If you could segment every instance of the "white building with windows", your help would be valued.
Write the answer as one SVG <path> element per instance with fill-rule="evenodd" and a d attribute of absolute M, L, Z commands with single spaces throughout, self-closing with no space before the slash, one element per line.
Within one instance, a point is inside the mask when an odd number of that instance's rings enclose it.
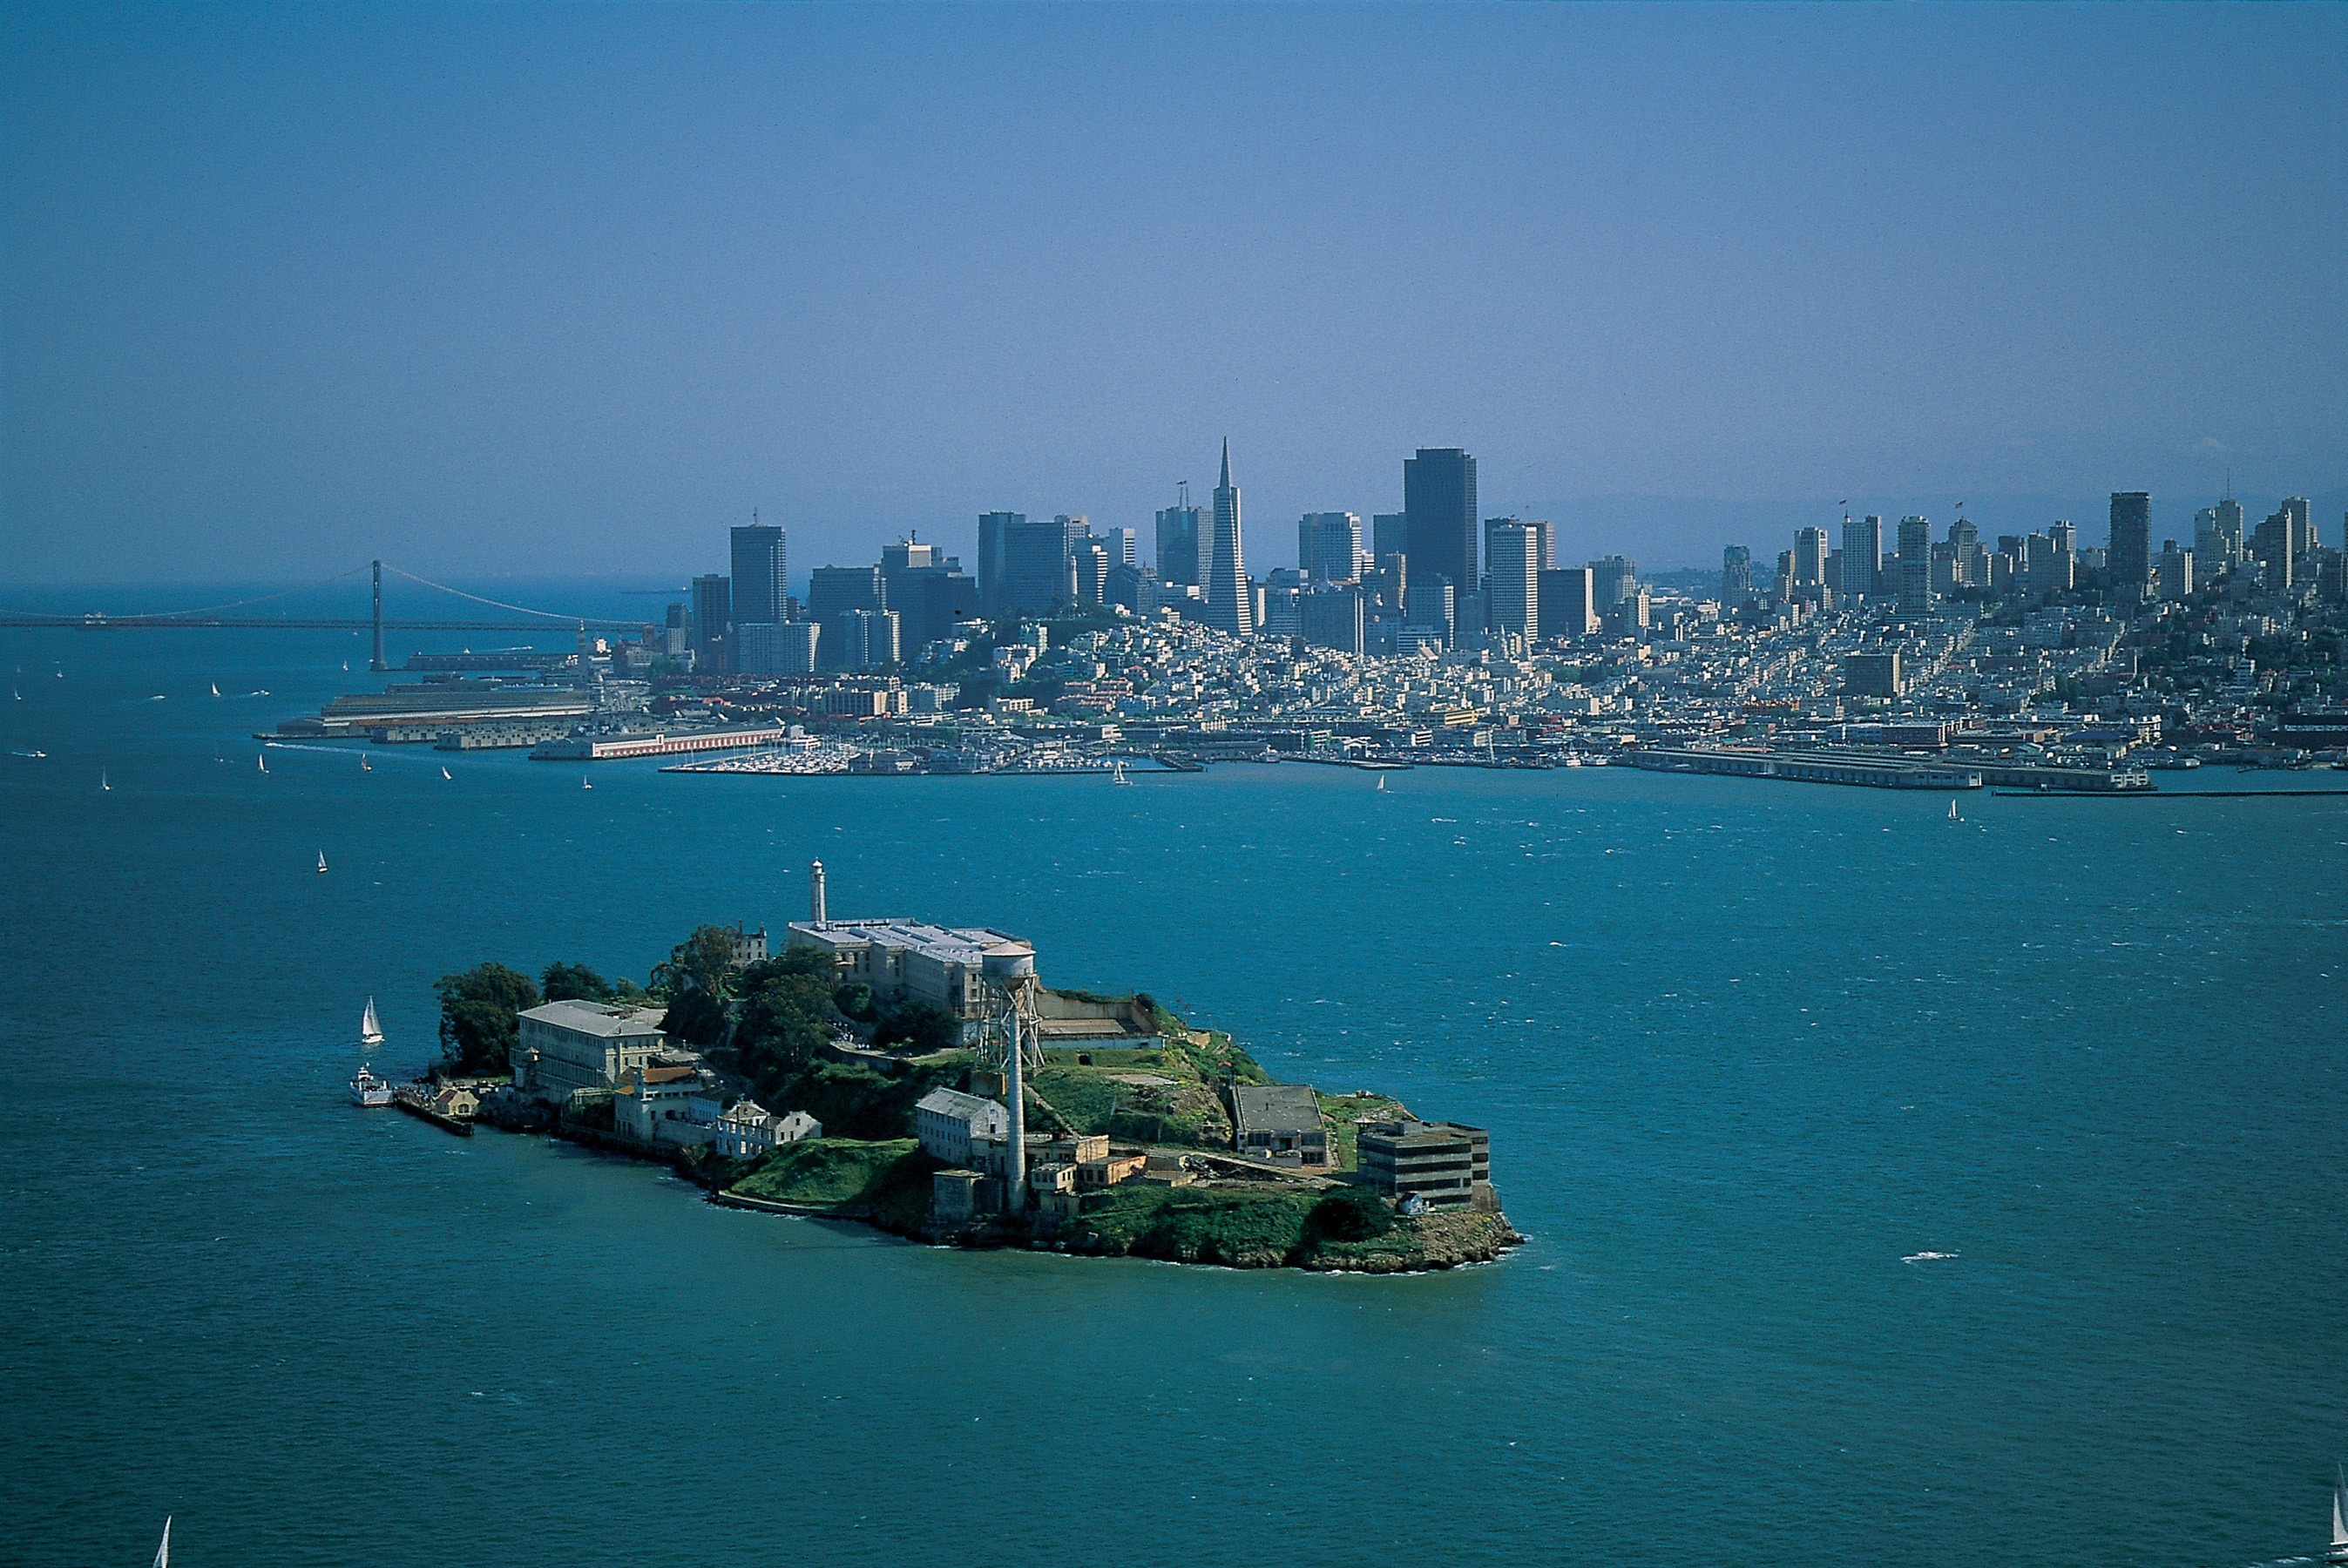
<path fill-rule="evenodd" d="M 718 1153 L 733 1159 L 755 1159 L 785 1143 L 822 1136 L 822 1125 L 807 1112 L 797 1111 L 779 1115 L 769 1112 L 747 1097 L 725 1112 L 717 1120 L 716 1143 Z"/>
<path fill-rule="evenodd" d="M 616 1090 L 623 1072 L 643 1068 L 671 1047 L 662 1026 L 666 1009 L 568 1000 L 545 1004 L 519 1014 L 518 1037 L 509 1054 L 515 1091 L 558 1108 L 582 1090 Z"/>
<path fill-rule="evenodd" d="M 881 1001 L 919 1001 L 940 1007 L 963 1024 L 965 1040 L 973 1035 L 989 1010 L 987 978 L 991 974 L 1014 978 L 1034 974 L 1034 948 L 1025 940 L 986 928 L 946 928 L 907 917 L 847 921 L 794 921 L 788 927 L 788 946 L 822 949 L 831 955 L 843 982 L 863 981 Z"/>
<path fill-rule="evenodd" d="M 614 1130 L 622 1135 L 650 1143 L 695 1145 L 716 1142 L 723 1109 L 723 1093 L 695 1062 L 654 1062 L 627 1071 L 618 1085 L 613 1098 Z"/>
<path fill-rule="evenodd" d="M 952 1167 L 968 1166 L 972 1162 L 973 1139 L 1002 1141 L 1009 1137 L 1008 1110 L 997 1102 L 941 1087 L 922 1098 L 916 1105 L 917 1132 L 924 1153 Z"/>

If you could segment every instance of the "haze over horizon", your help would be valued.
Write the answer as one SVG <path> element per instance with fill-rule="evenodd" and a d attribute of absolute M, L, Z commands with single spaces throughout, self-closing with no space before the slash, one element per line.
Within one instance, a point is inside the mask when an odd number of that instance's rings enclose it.
<path fill-rule="evenodd" d="M 1620 550 L 1658 566 L 1705 564 L 1731 539 L 1766 554 L 1827 507 L 1972 516 L 1989 534 L 2069 517 L 2099 543 L 2107 491 L 2150 489 L 2156 535 L 2178 535 L 2227 483 L 2253 503 L 2301 493 L 2336 538 L 2348 464 L 2348 14 L 2339 7 L 1447 8 L 126 10 L 8 5 L 0 27 L 0 581 L 189 581 L 317 576 L 373 554 L 445 577 L 722 570 L 726 527 L 758 513 L 790 528 L 792 569 L 864 559 L 909 528 L 965 554 L 980 510 L 1069 511 L 1143 531 L 1185 478 L 1203 496 L 1219 439 L 1231 436 L 1254 569 L 1292 562 L 1301 511 L 1397 509 L 1402 460 L 1416 446 L 1464 446 L 1478 456 L 1482 511 L 1551 517 L 1569 555 Z"/>

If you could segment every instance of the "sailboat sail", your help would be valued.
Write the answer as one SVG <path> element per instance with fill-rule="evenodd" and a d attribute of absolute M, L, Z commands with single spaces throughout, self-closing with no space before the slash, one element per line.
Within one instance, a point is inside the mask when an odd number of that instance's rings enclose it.
<path fill-rule="evenodd" d="M 2334 1558 L 2348 1557 L 2348 1471 L 2343 1471 L 2335 1490 L 2333 1500 L 2333 1537 L 2332 1543 Z"/>
<path fill-rule="evenodd" d="M 169 1568 L 171 1520 L 168 1515 L 157 1553 L 154 1560 L 153 1568 Z"/>
<path fill-rule="evenodd" d="M 380 1026 L 374 1001 L 371 996 L 366 1005 L 362 1021 L 361 1040 L 367 1045 L 380 1044 L 386 1037 Z"/>

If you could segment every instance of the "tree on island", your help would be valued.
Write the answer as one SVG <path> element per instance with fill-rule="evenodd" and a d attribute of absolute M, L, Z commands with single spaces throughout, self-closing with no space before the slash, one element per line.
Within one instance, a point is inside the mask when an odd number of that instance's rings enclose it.
<path fill-rule="evenodd" d="M 570 964 L 557 961 L 549 965 L 541 975 L 540 984 L 546 1001 L 578 1000 L 599 1002 L 611 1000 L 614 994 L 613 987 L 592 969 L 582 965 Z"/>
<path fill-rule="evenodd" d="M 951 1012 L 933 1003 L 916 1001 L 883 1010 L 874 1030 L 872 1043 L 884 1049 L 901 1046 L 914 1054 L 929 1054 L 951 1049 L 961 1043 L 961 1026 Z"/>
<path fill-rule="evenodd" d="M 696 985 L 689 984 L 671 995 L 662 1024 L 663 1031 L 698 1048 L 708 1049 L 723 1040 L 729 1020 L 726 1002 Z"/>
<path fill-rule="evenodd" d="M 527 974 L 494 962 L 440 978 L 435 988 L 442 1002 L 438 1034 L 445 1063 L 460 1074 L 496 1074 L 509 1071 L 509 1053 L 518 1036 L 518 1013 L 541 1004 L 541 993 Z"/>
<path fill-rule="evenodd" d="M 653 992 L 673 996 L 694 986 L 722 1002 L 733 995 L 734 981 L 739 971 L 734 957 L 734 932 L 714 924 L 696 927 L 685 942 L 674 948 L 669 958 L 655 967 L 651 977 Z"/>
<path fill-rule="evenodd" d="M 814 1061 L 829 1038 L 837 1014 L 833 1003 L 836 967 L 828 953 L 799 947 L 749 966 L 740 973 L 738 984 L 743 999 L 737 1009 L 734 1043 L 742 1069 L 764 1086 L 798 1073 Z"/>

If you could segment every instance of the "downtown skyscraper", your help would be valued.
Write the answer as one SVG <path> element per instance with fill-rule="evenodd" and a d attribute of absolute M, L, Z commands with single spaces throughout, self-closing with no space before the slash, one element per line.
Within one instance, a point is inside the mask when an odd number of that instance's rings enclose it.
<path fill-rule="evenodd" d="M 732 620 L 745 624 L 767 624 L 785 621 L 788 598 L 785 532 L 779 526 L 752 524 L 731 528 L 730 590 Z"/>
<path fill-rule="evenodd" d="M 1406 554 L 1413 582 L 1445 579 L 1462 595 L 1474 591 L 1478 580 L 1477 472 L 1475 458 L 1462 449 L 1421 449 L 1404 464 Z"/>
<path fill-rule="evenodd" d="M 2149 494 L 2143 492 L 2113 492 L 2110 497 L 2110 518 L 2106 563 L 2116 589 L 2124 596 L 2141 596 L 2149 583 Z"/>
<path fill-rule="evenodd" d="M 1207 624 L 1223 630 L 1247 636 L 1254 631 L 1254 594 L 1243 563 L 1240 491 L 1231 484 L 1227 437 L 1223 443 L 1220 480 L 1212 496 L 1212 525 L 1204 564 L 1207 593 Z"/>

